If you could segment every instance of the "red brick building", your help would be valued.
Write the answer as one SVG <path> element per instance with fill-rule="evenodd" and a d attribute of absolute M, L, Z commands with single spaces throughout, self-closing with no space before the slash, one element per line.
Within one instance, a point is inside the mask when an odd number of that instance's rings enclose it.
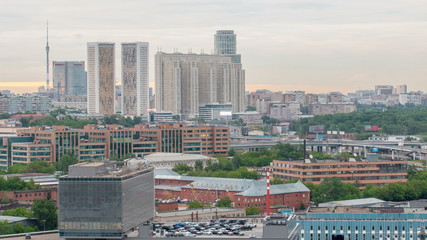
<path fill-rule="evenodd" d="M 261 181 L 248 179 L 215 178 L 205 177 L 198 177 L 182 176 L 169 169 L 155 169 L 155 196 L 159 199 L 168 199 L 172 198 L 179 199 L 196 200 L 208 204 L 214 204 L 218 199 L 222 199 L 228 197 L 234 204 L 234 208 L 246 208 L 250 206 L 258 207 L 263 213 L 266 209 L 266 180 Z M 299 209 L 303 204 L 306 208 L 309 204 L 310 196 L 310 190 L 300 182 L 295 183 L 272 185 L 270 198 L 272 207 L 292 208 Z"/>
<path fill-rule="evenodd" d="M 33 161 L 46 161 L 54 163 L 59 161 L 62 155 L 69 153 L 73 154 L 81 161 L 118 157 L 122 157 L 131 154 L 139 156 L 159 152 L 176 153 L 199 154 L 208 156 L 219 155 L 228 155 L 230 135 L 228 126 L 204 125 L 192 126 L 180 123 L 173 124 L 137 125 L 129 129 L 119 125 L 111 125 L 101 126 L 89 125 L 80 130 L 65 126 L 51 126 L 34 127 L 17 131 L 17 137 L 6 137 L 0 138 L 0 168 L 5 169 L 10 165 L 17 163 L 29 163 Z"/>
<path fill-rule="evenodd" d="M 44 188 L 40 189 L 31 190 L 9 191 L 0 191 L 0 197 L 4 198 L 5 197 L 6 197 L 11 200 L 16 200 L 19 202 L 25 202 L 30 203 L 34 202 L 39 199 L 51 199 L 55 201 L 56 203 L 57 199 L 57 188 L 47 189 L 48 188 Z"/>

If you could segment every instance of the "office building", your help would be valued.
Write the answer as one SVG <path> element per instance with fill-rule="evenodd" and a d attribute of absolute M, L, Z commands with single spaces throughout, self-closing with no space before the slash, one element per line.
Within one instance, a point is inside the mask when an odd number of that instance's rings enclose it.
<path fill-rule="evenodd" d="M 205 121 L 218 120 L 231 120 L 232 112 L 232 105 L 230 104 L 217 104 L 213 103 L 215 104 L 207 104 L 200 106 L 199 107 L 199 117 L 205 120 Z"/>
<path fill-rule="evenodd" d="M 134 43 L 122 43 L 122 53 L 121 57 L 122 59 L 122 85 L 123 91 L 122 95 L 123 101 L 123 110 L 121 114 L 135 116 L 143 116 L 148 119 L 147 111 L 149 108 L 149 93 L 148 64 L 149 58 L 148 54 L 149 50 L 149 44 L 146 42 L 136 42 Z"/>
<path fill-rule="evenodd" d="M 271 164 L 273 175 L 278 178 L 287 180 L 294 179 L 298 179 L 304 182 L 311 182 L 318 184 L 328 178 L 338 177 L 343 182 L 348 182 L 352 183 L 356 181 L 362 186 L 369 184 L 381 185 L 389 183 L 402 182 L 406 182 L 408 177 L 407 168 L 408 162 L 403 160 L 395 161 L 391 160 L 365 159 L 355 159 L 351 158 L 346 160 L 330 159 L 332 160 L 318 160 L 314 159 L 298 160 L 293 160 L 289 161 L 285 160 L 274 160 Z"/>
<path fill-rule="evenodd" d="M 232 60 L 233 63 L 241 63 L 241 56 L 240 54 L 236 54 L 237 52 L 237 46 L 236 35 L 233 30 L 218 30 L 214 36 L 214 51 L 216 55 L 223 55 L 230 56 Z"/>
<path fill-rule="evenodd" d="M 327 239 L 337 240 L 344 239 L 377 240 L 381 239 L 386 240 L 392 239 L 405 240 L 411 240 L 426 239 L 426 222 L 427 214 L 426 210 L 427 204 L 424 200 L 419 200 L 400 202 L 386 202 L 369 198 L 367 199 L 358 199 L 320 204 L 319 207 L 312 207 L 297 221 L 299 224 L 299 239 L 306 239 L 320 240 Z M 322 207 L 320 205 L 328 205 Z"/>
<path fill-rule="evenodd" d="M 200 154 L 211 156 L 216 155 L 228 155 L 230 134 L 228 127 L 203 125 L 195 126 L 188 126 L 184 124 L 160 124 L 156 125 L 137 125 L 132 128 L 127 128 L 117 125 L 98 126 L 92 125 L 85 126 L 82 130 L 63 126 L 41 127 L 33 127 L 29 129 L 17 130 L 17 137 L 0 137 L 0 168 L 4 169 L 16 163 L 28 163 L 39 160 L 47 161 L 53 163 L 58 162 L 64 154 L 69 153 L 74 155 L 80 161 L 109 158 L 120 158 L 130 154 L 140 156 L 157 152 Z"/>
<path fill-rule="evenodd" d="M 115 43 L 96 43 L 92 42 L 87 44 L 87 65 L 88 63 L 87 86 L 88 103 L 87 112 L 89 113 L 114 114 L 114 101 L 115 79 Z"/>
<path fill-rule="evenodd" d="M 145 166 L 138 160 L 130 160 L 122 162 L 92 162 L 73 165 L 69 167 L 69 174 L 59 179 L 59 201 L 58 206 L 59 234 L 61 238 L 70 239 L 121 239 L 144 223 L 152 220 L 154 216 L 154 179 L 153 168 Z"/>
<path fill-rule="evenodd" d="M 174 114 L 186 117 L 194 117 L 198 115 L 198 109 L 200 105 L 215 103 L 226 104 L 232 104 L 232 108 L 233 112 L 241 112 L 245 110 L 245 78 L 244 71 L 241 64 L 237 63 L 233 63 L 230 57 L 217 55 L 169 53 L 158 52 L 156 55 L 156 107 L 157 111 L 168 111 Z"/>
<path fill-rule="evenodd" d="M 54 99 L 61 102 L 68 102 L 69 99 L 65 97 L 72 97 L 76 96 L 85 97 L 87 94 L 87 81 L 86 76 L 85 65 L 84 61 L 53 61 L 53 85 Z"/>
<path fill-rule="evenodd" d="M 173 115 L 173 113 L 171 112 L 151 112 L 150 115 L 150 121 L 153 122 L 157 123 L 162 122 L 174 122 Z"/>

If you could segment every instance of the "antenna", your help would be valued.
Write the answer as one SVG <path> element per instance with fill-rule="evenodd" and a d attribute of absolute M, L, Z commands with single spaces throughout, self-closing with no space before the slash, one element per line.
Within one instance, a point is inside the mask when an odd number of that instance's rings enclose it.
<path fill-rule="evenodd" d="M 46 41 L 47 39 L 46 44 L 46 90 L 48 90 L 50 89 L 49 72 L 49 52 L 48 35 L 48 21 L 47 19 L 46 26 Z"/>

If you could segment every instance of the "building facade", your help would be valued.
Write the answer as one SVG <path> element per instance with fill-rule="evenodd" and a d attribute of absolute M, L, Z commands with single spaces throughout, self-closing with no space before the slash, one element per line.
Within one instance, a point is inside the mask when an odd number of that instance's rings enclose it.
<path fill-rule="evenodd" d="M 206 204 L 214 204 L 218 199 L 222 199 L 228 197 L 233 203 L 235 208 L 246 208 L 250 206 L 257 207 L 263 213 L 266 209 L 266 181 L 262 180 L 225 178 L 199 177 L 182 176 L 168 169 L 155 169 L 155 196 L 159 199 L 168 199 L 172 198 L 179 199 L 196 200 Z M 276 209 L 300 209 L 302 205 L 308 206 L 310 198 L 310 190 L 300 182 L 296 183 L 272 185 L 270 198 L 271 202 L 270 207 Z"/>
<path fill-rule="evenodd" d="M 115 72 L 115 43 L 96 43 L 92 42 L 87 44 L 87 62 L 88 66 L 87 83 L 88 104 L 87 111 L 89 113 L 114 114 L 114 110 Z"/>
<path fill-rule="evenodd" d="M 195 126 L 188 126 L 184 124 L 160 124 L 156 125 L 137 125 L 132 128 L 125 128 L 118 125 L 96 126 L 92 125 L 86 126 L 82 129 L 75 129 L 63 126 L 43 127 L 34 127 L 17 131 L 18 137 L 0 137 L 0 168 L 4 169 L 16 163 L 29 163 L 33 161 L 47 161 L 53 163 L 58 162 L 64 154 L 72 154 L 80 161 L 109 158 L 120 158 L 130 154 L 138 156 L 159 152 L 198 154 L 211 156 L 216 155 L 228 155 L 230 134 L 228 127 L 203 125 Z"/>
<path fill-rule="evenodd" d="M 205 104 L 218 103 L 222 104 L 231 103 L 233 107 L 233 112 L 241 112 L 245 110 L 244 96 L 245 86 L 245 78 L 244 71 L 241 64 L 237 63 L 233 63 L 230 57 L 217 55 L 169 53 L 158 52 L 155 57 L 155 64 L 156 74 L 155 78 L 156 86 L 156 107 L 157 111 L 170 111 L 176 115 L 180 115 L 193 117 L 198 115 L 198 107 Z"/>
<path fill-rule="evenodd" d="M 53 61 L 53 84 L 54 98 L 58 101 L 63 102 L 67 102 L 68 99 L 64 97 L 72 97 L 76 96 L 85 97 L 87 94 L 87 78 L 85 69 L 85 65 L 84 61 Z"/>
<path fill-rule="evenodd" d="M 230 56 L 232 60 L 233 63 L 241 63 L 241 55 L 237 53 L 237 44 L 236 35 L 233 30 L 218 30 L 214 36 L 214 51 L 216 55 L 223 55 Z"/>
<path fill-rule="evenodd" d="M 311 239 L 315 240 L 328 239 L 344 239 L 349 240 L 353 239 L 380 240 L 394 239 L 415 240 L 420 239 L 418 235 L 426 227 L 422 220 L 427 216 L 427 214 L 347 214 L 340 214 L 312 213 L 306 215 L 310 220 L 301 221 L 300 239 L 303 240 Z"/>
<path fill-rule="evenodd" d="M 123 92 L 122 90 L 123 105 L 122 107 L 124 115 L 139 116 L 148 117 L 149 101 L 149 95 L 148 91 L 149 87 L 148 69 L 149 53 L 149 44 L 146 42 L 137 42 L 135 43 L 122 43 L 122 56 L 121 54 L 122 62 L 122 84 Z"/>
<path fill-rule="evenodd" d="M 356 105 L 351 103 L 333 103 L 327 104 L 316 103 L 309 105 L 309 110 L 310 114 L 317 115 L 331 114 L 344 113 L 348 113 L 356 111 L 357 109 Z"/>
<path fill-rule="evenodd" d="M 206 105 L 199 106 L 199 117 L 207 121 L 224 119 L 228 119 L 231 120 L 232 112 L 232 104 L 204 104 Z"/>
<path fill-rule="evenodd" d="M 389 183 L 400 182 L 406 182 L 408 177 L 407 170 L 407 161 L 399 160 L 401 161 L 384 160 L 374 161 L 370 161 L 363 159 L 331 160 L 296 160 L 292 161 L 274 160 L 271 164 L 273 175 L 278 178 L 287 180 L 292 179 L 298 179 L 304 182 L 311 182 L 318 184 L 328 178 L 338 177 L 343 182 L 348 182 L 352 183 L 356 181 L 362 186 L 369 184 L 381 185 Z"/>
<path fill-rule="evenodd" d="M 277 120 L 288 122 L 296 120 L 298 120 L 301 113 L 300 108 L 300 104 L 296 103 L 271 103 L 269 109 L 269 116 L 272 118 L 279 119 Z"/>
<path fill-rule="evenodd" d="M 58 218 L 59 222 L 59 234 L 61 238 L 70 239 L 96 239 L 101 238 L 106 239 L 122 239 L 130 232 L 145 222 L 150 221 L 154 218 L 154 179 L 153 168 L 147 168 L 139 163 L 135 159 L 130 161 L 105 163 L 101 162 L 93 162 L 74 165 L 69 167 L 69 174 L 59 179 L 59 202 L 58 206 L 59 212 Z"/>
<path fill-rule="evenodd" d="M 36 94 L 24 94 L 22 95 L 10 95 L 0 96 L 0 113 L 7 113 L 11 114 L 28 112 L 40 114 L 48 114 L 52 106 L 52 101 L 50 97 Z"/>

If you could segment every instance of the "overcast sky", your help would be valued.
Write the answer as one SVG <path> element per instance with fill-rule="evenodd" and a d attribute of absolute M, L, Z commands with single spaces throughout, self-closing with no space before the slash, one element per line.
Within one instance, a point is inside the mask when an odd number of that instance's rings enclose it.
<path fill-rule="evenodd" d="M 117 53 L 121 42 L 145 41 L 150 43 L 150 81 L 154 82 L 154 55 L 159 47 L 165 52 L 171 52 L 176 48 L 185 53 L 190 49 L 195 53 L 210 53 L 213 49 L 213 34 L 220 29 L 232 29 L 237 35 L 237 50 L 242 56 L 243 67 L 246 71 L 246 90 L 266 88 L 278 91 L 303 90 L 316 93 L 334 91 L 346 93 L 361 89 L 373 89 L 374 85 L 385 84 L 394 85 L 407 84 L 409 89 L 427 91 L 427 1 L 417 0 L 359 0 L 355 1 L 331 0 L 308 1 L 294 0 L 244 0 L 240 1 L 176 0 L 84 0 L 62 1 L 0 0 L 0 89 L 11 89 L 15 92 L 34 89 L 45 82 L 45 60 L 46 20 L 49 20 L 50 61 L 77 60 L 86 60 L 86 43 L 94 41 L 115 42 Z M 120 81 L 120 55 L 116 54 L 116 81 Z"/>

